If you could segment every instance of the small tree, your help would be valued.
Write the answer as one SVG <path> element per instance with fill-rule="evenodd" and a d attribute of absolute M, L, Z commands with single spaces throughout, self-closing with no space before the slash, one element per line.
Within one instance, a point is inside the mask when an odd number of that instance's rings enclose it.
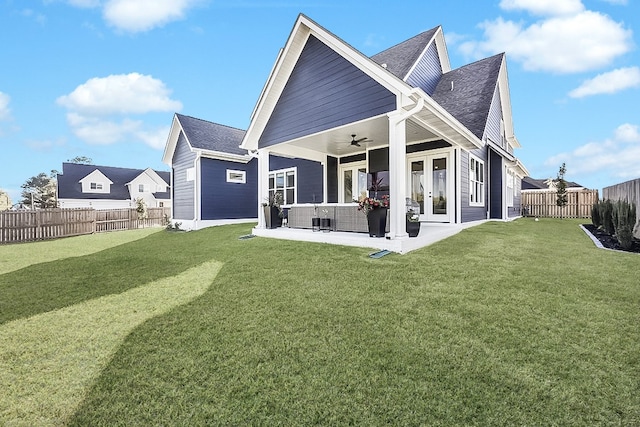
<path fill-rule="evenodd" d="M 22 190 L 21 195 L 22 199 L 21 204 L 29 206 L 33 209 L 38 208 L 53 208 L 57 207 L 56 190 L 57 183 L 56 180 L 57 171 L 52 170 L 50 175 L 42 173 L 30 178 L 21 186 Z"/>
<path fill-rule="evenodd" d="M 67 161 L 71 163 L 81 164 L 92 165 L 93 163 L 92 159 L 88 157 L 84 156 L 77 156 L 73 158 L 68 160 Z"/>
<path fill-rule="evenodd" d="M 147 206 L 145 200 L 142 198 L 136 198 L 135 200 L 136 206 L 135 210 L 136 208 L 137 215 L 139 220 L 143 220 L 147 218 L 148 217 Z"/>
<path fill-rule="evenodd" d="M 564 207 L 568 204 L 567 187 L 566 182 L 564 178 L 566 171 L 566 166 L 564 161 L 559 169 L 557 177 L 555 181 L 556 191 L 557 196 L 556 201 L 557 206 L 559 206 L 561 210 L 561 218 Z"/>

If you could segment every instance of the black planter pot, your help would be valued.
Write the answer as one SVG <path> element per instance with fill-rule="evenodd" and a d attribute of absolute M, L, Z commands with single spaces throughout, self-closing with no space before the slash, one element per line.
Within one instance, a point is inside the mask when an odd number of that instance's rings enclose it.
<path fill-rule="evenodd" d="M 325 232 L 331 231 L 331 219 L 329 218 L 321 218 L 320 221 L 320 229 Z"/>
<path fill-rule="evenodd" d="M 312 230 L 315 231 L 320 231 L 320 218 L 318 217 L 313 217 L 311 218 L 312 222 Z"/>
<path fill-rule="evenodd" d="M 282 219 L 280 216 L 280 210 L 275 206 L 266 206 L 264 208 L 265 220 L 266 224 L 265 224 L 268 229 L 272 229 L 277 228 L 282 226 Z"/>
<path fill-rule="evenodd" d="M 377 208 L 369 211 L 367 217 L 369 233 L 369 237 L 384 237 L 386 228 L 387 208 Z"/>
<path fill-rule="evenodd" d="M 420 222 L 416 221 L 408 221 L 407 219 L 406 224 L 406 230 L 410 238 L 411 237 L 417 237 L 419 233 L 420 229 Z"/>

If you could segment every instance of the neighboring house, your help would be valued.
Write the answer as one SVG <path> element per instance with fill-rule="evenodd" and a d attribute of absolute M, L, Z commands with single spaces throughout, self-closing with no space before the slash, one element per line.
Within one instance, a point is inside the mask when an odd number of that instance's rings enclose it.
<path fill-rule="evenodd" d="M 306 203 L 313 192 L 323 203 L 349 203 L 367 189 L 366 179 L 385 179 L 391 202 L 389 239 L 405 238 L 405 197 L 419 202 L 422 221 L 456 223 L 488 219 L 506 220 L 520 215 L 521 179 L 529 173 L 513 154 L 520 146 L 514 134 L 505 54 L 500 54 L 451 70 L 442 28 L 436 27 L 371 57 L 367 57 L 304 15 L 300 15 L 266 82 L 240 146 L 258 157 L 258 201 L 273 193 L 274 156 L 292 159 L 304 159 L 322 169 L 322 177 L 311 182 L 300 174 L 300 168 L 291 170 L 291 193 L 296 195 L 293 203 Z M 260 215 L 257 229 L 264 228 L 264 217 Z"/>
<path fill-rule="evenodd" d="M 142 198 L 148 207 L 170 207 L 170 173 L 151 169 L 134 169 L 71 163 L 63 163 L 62 173 L 57 175 L 57 197 L 60 208 L 72 208 L 89 207 L 100 210 L 126 208 L 136 208 L 136 199 Z"/>
<path fill-rule="evenodd" d="M 171 167 L 171 182 L 173 206 L 173 222 L 181 222 L 180 227 L 184 229 L 198 229 L 213 225 L 242 221 L 257 222 L 259 201 L 257 193 L 257 159 L 239 146 L 246 131 L 175 113 L 162 161 Z M 293 159 L 274 156 L 271 161 L 273 167 L 279 170 L 272 175 L 273 180 L 287 184 L 290 190 L 294 187 L 292 180 L 294 170 L 300 170 L 299 174 L 312 184 L 308 187 L 302 187 L 306 194 L 296 199 L 297 195 L 288 190 L 284 192 L 287 202 L 292 203 L 301 201 L 312 202 L 314 191 L 321 199 L 322 189 L 322 168 L 319 164 L 302 159 Z"/>
<path fill-rule="evenodd" d="M 556 190 L 555 182 L 553 178 L 543 179 L 536 179 L 529 177 L 524 177 L 522 180 L 522 190 Z M 567 188 L 584 188 L 579 184 L 574 182 L 566 181 Z"/>

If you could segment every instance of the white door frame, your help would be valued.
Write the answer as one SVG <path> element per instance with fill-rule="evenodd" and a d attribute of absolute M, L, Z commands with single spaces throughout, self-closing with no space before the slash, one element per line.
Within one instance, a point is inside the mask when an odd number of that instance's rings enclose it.
<path fill-rule="evenodd" d="M 350 203 L 348 202 L 344 202 L 344 171 L 348 170 L 352 170 L 365 169 L 365 174 L 367 171 L 367 161 L 359 161 L 357 162 L 347 163 L 343 164 L 339 164 L 338 171 L 338 199 L 339 203 Z M 357 188 L 357 175 L 352 177 L 353 180 L 352 185 L 352 190 Z M 361 195 L 356 192 L 351 194 L 358 200 Z M 365 185 L 366 188 L 366 182 Z"/>
<path fill-rule="evenodd" d="M 420 220 L 430 222 L 451 222 L 454 216 L 455 196 L 455 165 L 453 161 L 453 149 L 447 148 L 434 150 L 424 151 L 407 155 L 407 195 L 411 195 L 411 163 L 415 161 L 423 161 L 424 167 L 424 214 L 420 214 Z M 445 158 L 447 165 L 446 188 L 445 192 L 446 204 L 446 214 L 435 214 L 433 211 L 432 196 L 429 191 L 433 188 L 433 179 L 432 160 L 437 158 Z"/>

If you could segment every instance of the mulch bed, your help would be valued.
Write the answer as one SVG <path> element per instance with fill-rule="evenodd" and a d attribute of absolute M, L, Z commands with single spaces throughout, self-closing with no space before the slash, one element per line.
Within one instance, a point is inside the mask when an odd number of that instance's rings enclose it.
<path fill-rule="evenodd" d="M 622 249 L 619 244 L 616 238 L 602 230 L 597 228 L 592 224 L 583 224 L 583 227 L 589 231 L 594 237 L 598 239 L 605 248 L 623 251 L 636 253 L 640 253 L 640 242 L 638 239 L 634 239 L 633 246 L 629 249 Z"/>

